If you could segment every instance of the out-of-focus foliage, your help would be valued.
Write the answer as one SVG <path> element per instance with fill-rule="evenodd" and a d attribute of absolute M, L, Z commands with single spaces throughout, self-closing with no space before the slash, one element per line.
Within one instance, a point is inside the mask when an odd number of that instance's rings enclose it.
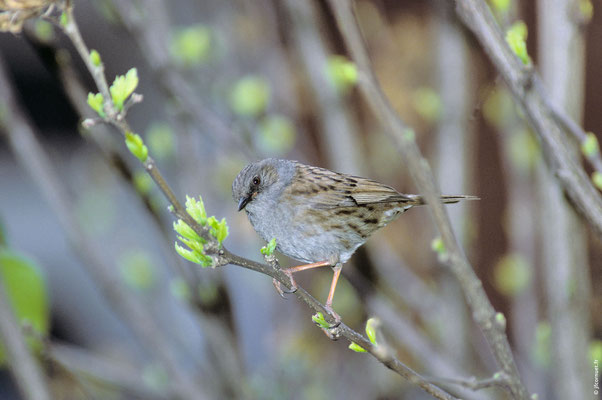
<path fill-rule="evenodd" d="M 271 96 L 271 92 L 269 84 L 264 78 L 258 76 L 250 75 L 242 78 L 235 83 L 231 90 L 229 98 L 230 106 L 235 113 L 242 116 L 253 117 L 265 112 Z"/>
<path fill-rule="evenodd" d="M 440 97 L 436 91 L 428 87 L 421 87 L 413 92 L 412 101 L 414 108 L 419 115 L 429 122 L 435 122 L 440 118 L 442 111 L 442 106 Z"/>
<path fill-rule="evenodd" d="M 543 321 L 537 324 L 534 341 L 534 345 L 532 348 L 531 355 L 535 362 L 539 365 L 543 367 L 549 366 L 551 359 L 551 340 L 552 328 L 548 321 Z"/>
<path fill-rule="evenodd" d="M 528 33 L 527 26 L 523 21 L 518 21 L 509 28 L 506 33 L 506 41 L 512 50 L 519 58 L 525 65 L 531 64 L 531 60 L 528 54 L 527 49 L 526 41 Z"/>
<path fill-rule="evenodd" d="M 207 61 L 211 53 L 212 40 L 211 30 L 203 24 L 196 24 L 196 25 L 174 29 L 170 45 L 170 54 L 172 58 L 179 65 L 186 67 L 192 67 L 203 63 Z"/>
<path fill-rule="evenodd" d="M 45 279 L 38 265 L 32 260 L 14 251 L 4 248 L 0 248 L 0 265 L 1 283 L 4 287 L 15 316 L 20 323 L 29 325 L 36 333 L 42 336 L 47 335 L 49 328 L 49 308 L 50 308 Z M 27 337 L 28 345 L 35 350 L 41 350 L 42 344 L 37 335 Z M 6 356 L 3 346 L 0 350 L 0 366 L 6 362 Z"/>
<path fill-rule="evenodd" d="M 499 292 L 507 296 L 514 296 L 519 294 L 528 287 L 531 277 L 531 272 L 532 268 L 524 257 L 516 253 L 512 253 L 501 258 L 495 266 L 494 271 L 494 283 Z"/>
<path fill-rule="evenodd" d="M 347 93 L 357 84 L 358 74 L 357 68 L 354 63 L 344 56 L 339 55 L 329 56 L 327 65 L 328 69 L 327 73 L 330 79 L 336 88 L 342 93 Z"/>
<path fill-rule="evenodd" d="M 257 148 L 269 155 L 274 156 L 280 156 L 285 154 L 292 150 L 295 144 L 297 134 L 294 126 L 290 119 L 285 116 L 276 114 L 269 114 L 259 122 L 257 140 Z"/>
<path fill-rule="evenodd" d="M 130 287 L 140 290 L 147 290 L 152 288 L 156 283 L 156 269 L 149 254 L 141 250 L 129 250 L 120 256 L 119 262 L 121 273 L 124 280 Z"/>
<path fill-rule="evenodd" d="M 161 122 L 153 122 L 148 129 L 145 136 L 146 140 L 151 153 L 154 157 L 160 160 L 166 159 L 174 156 L 175 148 L 175 138 L 172 130 L 168 124 Z"/>

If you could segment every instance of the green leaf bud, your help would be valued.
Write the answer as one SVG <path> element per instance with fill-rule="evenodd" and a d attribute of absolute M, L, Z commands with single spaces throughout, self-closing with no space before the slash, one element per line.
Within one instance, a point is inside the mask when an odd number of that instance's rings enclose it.
<path fill-rule="evenodd" d="M 126 132 L 125 137 L 126 144 L 130 152 L 142 162 L 146 161 L 148 157 L 148 149 L 139 135 L 131 132 Z"/>

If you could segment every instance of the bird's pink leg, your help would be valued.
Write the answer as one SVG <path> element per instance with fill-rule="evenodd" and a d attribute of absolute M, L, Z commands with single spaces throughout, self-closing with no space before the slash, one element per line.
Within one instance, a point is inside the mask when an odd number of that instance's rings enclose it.
<path fill-rule="evenodd" d="M 287 293 L 294 293 L 297 289 L 297 285 L 293 277 L 293 273 L 305 270 L 332 265 L 332 263 L 328 261 L 323 261 L 287 268 L 283 268 L 282 271 L 290 278 L 292 285 L 291 291 L 287 291 Z M 283 291 L 280 283 L 274 278 L 273 283 L 279 294 L 284 298 L 285 291 Z"/>
<path fill-rule="evenodd" d="M 341 320 L 340 316 L 333 310 L 332 306 L 334 295 L 338 280 L 341 274 L 342 266 L 339 262 L 333 267 L 334 273 L 330 289 L 325 306 L 325 308 L 333 314 L 335 318 L 337 325 L 340 324 Z"/>
<path fill-rule="evenodd" d="M 285 271 L 292 273 L 315 268 L 327 266 L 332 266 L 332 263 L 328 261 L 320 261 L 322 262 L 318 262 L 307 264 L 301 265 L 285 269 Z"/>

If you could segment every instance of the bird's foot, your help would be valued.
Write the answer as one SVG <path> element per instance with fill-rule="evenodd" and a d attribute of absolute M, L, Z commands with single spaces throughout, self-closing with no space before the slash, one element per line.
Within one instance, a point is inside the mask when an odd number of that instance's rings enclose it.
<path fill-rule="evenodd" d="M 322 330 L 327 337 L 332 340 L 338 340 L 341 336 L 341 331 L 340 327 L 342 320 L 339 314 L 335 312 L 330 304 L 325 304 L 325 308 L 334 319 L 334 323 L 331 323 L 328 328 L 322 328 Z"/>
<path fill-rule="evenodd" d="M 280 281 L 278 281 L 275 277 L 273 280 L 273 284 L 275 288 L 279 294 L 282 298 L 285 298 L 285 294 L 291 294 L 296 292 L 298 288 L 297 284 L 293 277 L 293 273 L 287 269 L 281 269 L 282 272 L 289 277 L 292 286 L 291 289 L 283 289 L 282 286 L 283 286 Z"/>

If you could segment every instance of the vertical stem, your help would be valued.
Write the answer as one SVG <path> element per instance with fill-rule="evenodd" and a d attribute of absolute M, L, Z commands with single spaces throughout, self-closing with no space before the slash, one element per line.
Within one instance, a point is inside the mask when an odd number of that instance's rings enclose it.
<path fill-rule="evenodd" d="M 472 193 L 470 170 L 472 153 L 469 151 L 472 134 L 466 116 L 470 114 L 471 95 L 472 89 L 469 78 L 470 54 L 467 50 L 464 34 L 454 17 L 453 6 L 448 0 L 436 0 L 431 3 L 437 11 L 433 23 L 436 36 L 436 68 L 438 88 L 443 106 L 438 123 L 434 153 L 437 175 L 443 193 Z M 467 362 L 469 347 L 465 337 L 468 333 L 469 319 L 458 285 L 451 274 L 443 274 L 439 281 L 444 308 L 438 315 L 449 329 L 440 332 L 440 339 L 445 347 L 455 359 L 462 364 Z M 461 203 L 448 209 L 452 225 L 460 232 L 464 231 L 463 223 L 467 221 L 467 205 Z M 460 234 L 460 243 L 464 235 Z"/>
<path fill-rule="evenodd" d="M 560 398 L 591 398 L 591 371 L 587 363 L 587 352 L 591 331 L 591 326 L 588 303 L 591 293 L 587 255 L 587 235 L 582 221 L 566 200 L 561 190 L 554 183 L 554 178 L 543 165 L 538 171 L 541 212 L 543 275 L 548 317 L 552 327 L 552 366 L 554 392 Z M 578 123 L 582 117 L 584 94 L 585 45 L 582 30 L 571 18 L 578 6 L 576 0 L 538 0 L 539 27 L 538 40 L 541 76 L 549 91 L 552 102 L 565 109 Z M 578 150 L 575 143 L 567 143 L 570 152 L 578 158 Z"/>

